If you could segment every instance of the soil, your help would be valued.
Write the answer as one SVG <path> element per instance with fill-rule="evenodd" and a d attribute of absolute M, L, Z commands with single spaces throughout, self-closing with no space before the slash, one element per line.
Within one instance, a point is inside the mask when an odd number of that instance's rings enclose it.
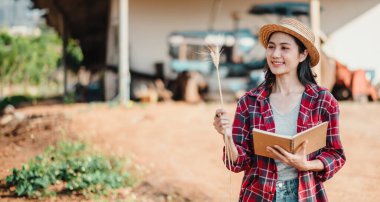
<path fill-rule="evenodd" d="M 96 148 L 108 154 L 127 157 L 131 159 L 144 174 L 140 185 L 132 189 L 119 190 L 113 199 L 133 196 L 138 201 L 208 201 L 212 202 L 229 201 L 230 188 L 232 192 L 232 201 L 237 201 L 242 175 L 232 173 L 231 186 L 229 175 L 222 162 L 222 150 L 223 142 L 221 136 L 214 131 L 212 124 L 214 111 L 220 105 L 211 103 L 191 105 L 179 102 L 166 102 L 155 104 L 134 104 L 127 107 L 108 104 L 83 104 L 40 106 L 28 107 L 16 110 L 27 118 L 17 124 L 10 122 L 0 127 L 0 178 L 4 179 L 6 175 L 10 174 L 12 168 L 18 168 L 36 155 L 40 153 L 48 146 L 63 138 L 78 139 L 89 142 Z M 369 103 L 363 104 L 348 102 L 340 102 L 341 113 L 340 120 L 341 138 L 347 157 L 346 165 L 330 180 L 325 183 L 326 190 L 330 201 L 380 201 L 380 193 L 377 186 L 380 182 L 380 123 L 380 103 Z M 0 194 L 0 201 L 23 201 L 27 199 L 15 198 L 3 188 Z M 60 196 L 48 201 L 84 201 L 82 196 Z M 235 104 L 226 104 L 226 109 L 232 114 L 235 108 Z"/>

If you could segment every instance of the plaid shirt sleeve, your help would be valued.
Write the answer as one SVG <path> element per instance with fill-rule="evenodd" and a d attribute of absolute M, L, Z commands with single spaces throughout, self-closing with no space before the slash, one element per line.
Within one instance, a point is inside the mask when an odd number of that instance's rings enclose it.
<path fill-rule="evenodd" d="M 325 101 L 326 101 L 325 112 L 325 117 L 329 123 L 328 127 L 327 136 L 326 147 L 322 151 L 316 158 L 322 161 L 324 165 L 324 170 L 315 173 L 318 180 L 323 182 L 333 177 L 334 174 L 338 172 L 345 163 L 346 158 L 344 154 L 343 148 L 339 136 L 339 108 L 338 103 L 335 99 L 331 94 L 326 94 Z"/>
<path fill-rule="evenodd" d="M 225 164 L 228 169 L 232 171 L 237 173 L 245 170 L 249 168 L 251 164 L 252 149 L 248 143 L 251 139 L 249 130 L 250 122 L 248 108 L 246 104 L 244 99 L 242 98 L 237 104 L 235 115 L 232 127 L 232 137 L 238 152 L 238 157 L 236 161 L 231 164 L 231 168 L 229 167 L 228 162 L 225 158 L 225 146 L 223 149 L 223 159 Z"/>

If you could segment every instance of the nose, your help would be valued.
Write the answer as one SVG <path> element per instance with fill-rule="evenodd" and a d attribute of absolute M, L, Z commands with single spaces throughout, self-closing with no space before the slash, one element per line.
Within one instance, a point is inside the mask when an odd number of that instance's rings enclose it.
<path fill-rule="evenodd" d="M 276 58 L 280 57 L 281 53 L 280 52 L 280 48 L 276 47 L 275 47 L 272 53 L 272 57 Z"/>

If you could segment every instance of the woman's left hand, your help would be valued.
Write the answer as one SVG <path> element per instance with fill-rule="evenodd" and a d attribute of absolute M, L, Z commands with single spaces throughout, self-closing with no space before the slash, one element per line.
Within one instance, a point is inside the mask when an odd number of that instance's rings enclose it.
<path fill-rule="evenodd" d="M 290 153 L 285 150 L 281 147 L 277 145 L 276 145 L 272 147 L 267 147 L 267 151 L 271 152 L 276 158 L 280 160 L 284 163 L 297 169 L 300 171 L 305 171 L 309 170 L 308 165 L 308 161 L 306 157 L 306 153 L 305 148 L 306 150 L 307 141 L 306 141 L 302 143 L 302 145 L 296 150 L 295 154 Z"/>

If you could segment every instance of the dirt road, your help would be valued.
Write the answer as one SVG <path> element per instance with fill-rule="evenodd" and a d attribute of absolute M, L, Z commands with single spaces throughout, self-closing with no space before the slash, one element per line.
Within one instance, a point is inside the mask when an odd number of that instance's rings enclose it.
<path fill-rule="evenodd" d="M 123 107 L 115 107 L 105 104 L 81 104 L 66 106 L 33 107 L 22 109 L 25 113 L 62 112 L 71 120 L 70 127 L 76 136 L 89 140 L 99 148 L 107 152 L 118 155 L 131 155 L 135 161 L 150 171 L 146 176 L 149 182 L 163 190 L 169 189 L 189 197 L 195 201 L 228 201 L 229 191 L 229 176 L 221 160 L 223 143 L 221 137 L 213 130 L 212 123 L 214 110 L 219 106 L 215 104 L 208 104 L 190 105 L 183 103 L 162 103 L 155 105 L 135 105 L 129 108 Z M 380 192 L 378 186 L 380 179 L 380 103 L 371 104 L 341 103 L 341 136 L 348 160 L 344 168 L 332 179 L 325 184 L 330 201 L 380 201 Z M 232 174 L 232 202 L 237 200 L 242 174 Z M 234 112 L 235 105 L 230 103 L 226 107 L 230 113 Z"/>

